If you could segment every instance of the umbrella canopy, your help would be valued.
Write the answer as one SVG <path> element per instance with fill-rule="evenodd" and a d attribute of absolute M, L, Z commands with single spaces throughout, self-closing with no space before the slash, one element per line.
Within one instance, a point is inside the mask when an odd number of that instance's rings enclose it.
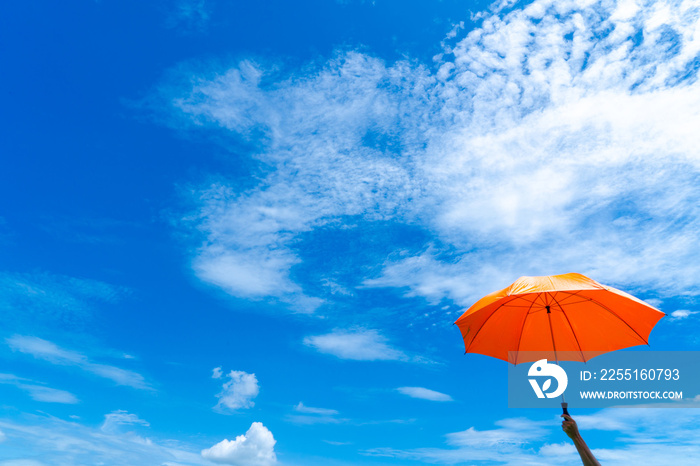
<path fill-rule="evenodd" d="M 467 353 L 478 353 L 505 360 L 514 364 L 535 361 L 539 359 L 585 361 L 597 355 L 632 346 L 647 344 L 650 332 L 656 324 L 665 314 L 646 303 L 622 291 L 601 284 L 581 274 L 570 273 L 562 275 L 531 277 L 521 277 L 508 287 L 485 296 L 469 308 L 455 323 L 460 328 Z M 509 352 L 539 352 L 526 355 Z"/>

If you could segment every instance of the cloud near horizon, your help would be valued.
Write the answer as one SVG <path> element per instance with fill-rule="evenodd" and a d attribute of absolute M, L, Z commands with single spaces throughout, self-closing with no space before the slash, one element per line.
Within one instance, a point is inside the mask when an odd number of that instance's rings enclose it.
<path fill-rule="evenodd" d="M 62 420 L 52 416 L 24 414 L 17 420 L 0 420 L 0 428 L 19 452 L 24 452 L 24 459 L 21 453 L 15 457 L 19 464 L 23 461 L 30 462 L 37 458 L 47 458 L 50 464 L 114 464 L 116 458 L 119 464 L 174 464 L 205 465 L 211 463 L 201 458 L 197 449 L 175 440 L 162 440 L 150 435 L 147 439 L 132 432 L 122 432 L 119 426 L 136 424 L 147 428 L 148 423 L 125 411 L 116 411 L 105 416 L 105 421 L 100 428 Z"/>
<path fill-rule="evenodd" d="M 276 441 L 270 431 L 261 422 L 253 422 L 247 432 L 243 435 L 239 435 L 233 440 L 225 439 L 210 448 L 202 450 L 201 454 L 203 458 L 212 461 L 216 463 L 240 466 L 269 466 L 275 464 L 277 460 L 274 448 Z"/>
<path fill-rule="evenodd" d="M 512 466 L 525 465 L 551 466 L 580 463 L 580 458 L 573 446 L 561 431 L 559 418 L 548 421 L 534 421 L 523 418 L 497 420 L 495 429 L 478 430 L 472 427 L 464 431 L 447 434 L 445 448 L 417 448 L 406 450 L 387 448 L 379 448 L 366 451 L 366 455 L 392 458 L 407 459 L 426 463 L 445 464 L 460 464 L 466 462 L 474 462 Z M 600 448 L 590 445 L 597 459 L 604 465 L 621 466 L 632 464 L 643 464 L 653 466 L 667 465 L 670 457 L 677 466 L 692 466 L 700 460 L 700 448 L 697 443 L 697 421 L 700 413 L 697 409 L 649 408 L 614 408 L 598 411 L 590 415 L 577 415 L 576 420 L 581 431 L 601 430 L 617 436 L 618 448 Z"/>

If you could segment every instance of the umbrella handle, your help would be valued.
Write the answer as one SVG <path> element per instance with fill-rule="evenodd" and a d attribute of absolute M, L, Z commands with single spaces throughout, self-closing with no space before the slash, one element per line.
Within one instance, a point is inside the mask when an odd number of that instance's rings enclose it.
<path fill-rule="evenodd" d="M 563 410 L 563 414 L 568 416 L 569 414 L 567 408 L 569 403 L 563 402 L 562 401 L 561 406 Z"/>

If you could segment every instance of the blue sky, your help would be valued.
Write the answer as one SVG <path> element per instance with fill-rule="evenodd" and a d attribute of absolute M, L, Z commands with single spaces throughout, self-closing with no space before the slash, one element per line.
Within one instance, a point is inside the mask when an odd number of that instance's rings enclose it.
<path fill-rule="evenodd" d="M 257 465 L 569 464 L 577 458 L 552 411 L 507 409 L 505 362 L 464 354 L 459 330 L 451 324 L 474 301 L 522 276 L 578 272 L 641 297 L 668 314 L 651 333 L 652 350 L 697 350 L 700 199 L 700 4 L 696 1 L 659 2 L 574 0 L 519 2 L 345 0 L 230 2 L 207 0 L 95 1 L 13 2 L 3 5 L 0 21 L 2 108 L 0 190 L 4 200 L 0 218 L 0 465 L 115 464 Z M 696 410 L 572 410 L 603 464 L 696 464 L 700 458 Z"/>

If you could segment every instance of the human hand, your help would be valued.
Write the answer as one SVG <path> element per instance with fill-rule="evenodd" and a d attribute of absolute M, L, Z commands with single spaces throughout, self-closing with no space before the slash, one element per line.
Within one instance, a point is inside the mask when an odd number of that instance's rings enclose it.
<path fill-rule="evenodd" d="M 572 440 L 580 435 L 578 429 L 576 422 L 568 415 L 560 415 L 565 419 L 562 423 L 562 429 Z"/>

